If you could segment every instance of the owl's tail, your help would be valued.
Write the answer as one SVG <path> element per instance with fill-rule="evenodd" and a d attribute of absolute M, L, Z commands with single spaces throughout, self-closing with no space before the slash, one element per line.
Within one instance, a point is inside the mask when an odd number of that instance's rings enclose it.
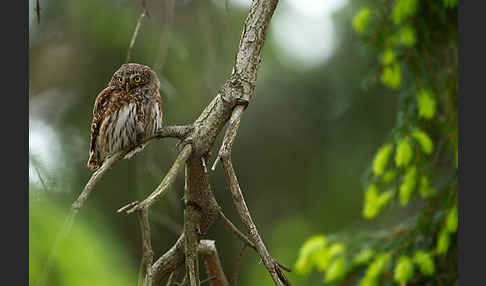
<path fill-rule="evenodd" d="M 94 152 L 92 151 L 91 150 L 89 159 L 87 163 L 87 167 L 92 170 L 94 170 L 98 169 L 101 165 L 102 161 L 101 163 L 96 157 Z"/>

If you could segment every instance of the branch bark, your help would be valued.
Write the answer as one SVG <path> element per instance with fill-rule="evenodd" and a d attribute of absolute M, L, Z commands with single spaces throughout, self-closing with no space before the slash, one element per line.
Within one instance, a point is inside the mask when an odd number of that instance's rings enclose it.
<path fill-rule="evenodd" d="M 141 286 L 152 286 L 152 273 L 153 253 L 151 241 L 150 223 L 149 220 L 148 208 L 143 208 L 138 211 L 140 228 L 141 228 L 143 253 L 142 259 L 140 267 L 138 285 Z"/>
<path fill-rule="evenodd" d="M 200 256 L 204 259 L 206 271 L 209 277 L 214 278 L 210 280 L 209 286 L 228 286 L 230 285 L 224 272 L 221 264 L 214 240 L 201 240 L 198 246 L 198 252 Z"/>

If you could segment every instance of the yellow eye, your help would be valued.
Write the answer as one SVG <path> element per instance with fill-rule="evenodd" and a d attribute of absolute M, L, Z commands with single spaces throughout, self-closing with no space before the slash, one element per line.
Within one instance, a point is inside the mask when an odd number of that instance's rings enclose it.
<path fill-rule="evenodd" d="M 135 82 L 138 83 L 141 81 L 141 77 L 140 76 L 136 76 L 134 79 Z"/>
<path fill-rule="evenodd" d="M 122 79 L 123 78 L 119 77 L 117 78 L 118 82 L 122 83 Z"/>

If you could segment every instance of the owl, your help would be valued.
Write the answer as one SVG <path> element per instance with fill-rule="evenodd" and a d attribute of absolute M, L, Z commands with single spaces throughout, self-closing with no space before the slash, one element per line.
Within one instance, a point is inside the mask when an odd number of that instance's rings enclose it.
<path fill-rule="evenodd" d="M 106 88 L 100 92 L 96 98 L 93 111 L 93 118 L 90 131 L 91 139 L 89 154 L 89 159 L 87 163 L 88 168 L 95 170 L 99 168 L 107 157 L 119 151 L 129 151 L 124 158 L 130 158 L 136 153 L 144 149 L 148 142 L 145 143 L 134 149 L 133 148 L 149 137 L 155 134 L 162 125 L 162 102 L 159 92 L 160 82 L 156 73 L 147 66 L 134 63 L 124 64 L 115 72 Z"/>

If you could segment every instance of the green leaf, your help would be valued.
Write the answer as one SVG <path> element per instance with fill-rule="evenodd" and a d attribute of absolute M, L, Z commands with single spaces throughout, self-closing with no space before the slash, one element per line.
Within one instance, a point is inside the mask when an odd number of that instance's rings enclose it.
<path fill-rule="evenodd" d="M 377 277 L 373 276 L 364 276 L 360 281 L 358 285 L 361 286 L 378 286 L 378 284 Z"/>
<path fill-rule="evenodd" d="M 328 255 L 332 258 L 333 258 L 338 255 L 344 253 L 346 249 L 344 245 L 341 243 L 337 242 L 332 244 L 329 246 L 329 251 Z"/>
<path fill-rule="evenodd" d="M 346 260 L 344 256 L 339 256 L 341 257 L 336 258 L 330 265 L 326 272 L 324 283 L 331 283 L 341 279 L 344 277 L 347 271 L 347 264 Z"/>
<path fill-rule="evenodd" d="M 422 175 L 421 177 L 419 191 L 420 195 L 424 198 L 428 198 L 436 194 L 436 189 L 430 186 L 429 183 L 428 177 L 426 175 Z"/>
<path fill-rule="evenodd" d="M 421 146 L 421 147 L 424 152 L 424 153 L 429 154 L 431 153 L 433 149 L 433 145 L 432 141 L 428 135 L 425 132 L 418 130 L 411 132 L 411 136 L 417 140 Z"/>
<path fill-rule="evenodd" d="M 379 275 L 384 271 L 386 267 L 391 256 L 389 253 L 382 253 L 384 252 L 377 254 L 373 260 L 373 261 L 368 267 L 366 271 L 365 276 L 377 277 Z"/>
<path fill-rule="evenodd" d="M 302 246 L 299 252 L 299 255 L 295 266 L 297 273 L 301 274 L 305 274 L 309 273 L 315 263 L 314 258 L 315 253 L 319 251 L 324 249 L 327 243 L 327 238 L 323 235 L 316 235 L 318 236 L 313 236 L 308 239 Z"/>
<path fill-rule="evenodd" d="M 385 269 L 391 256 L 389 253 L 386 253 L 382 252 L 377 254 L 371 263 L 366 270 L 364 277 L 360 280 L 359 285 L 360 286 L 377 286 L 378 284 L 378 280 L 377 282 L 378 277 Z"/>
<path fill-rule="evenodd" d="M 395 24 L 399 24 L 404 21 L 407 17 L 415 15 L 417 8 L 418 0 L 396 0 L 393 9 L 391 16 L 393 21 Z"/>
<path fill-rule="evenodd" d="M 454 233 L 457 231 L 458 223 L 458 211 L 457 206 L 453 206 L 449 211 L 447 215 L 446 222 L 446 228 L 449 233 Z"/>
<path fill-rule="evenodd" d="M 399 200 L 401 205 L 403 206 L 407 205 L 415 188 L 416 184 L 416 167 L 412 165 L 407 171 L 404 179 L 399 189 Z"/>
<path fill-rule="evenodd" d="M 378 210 L 380 210 L 385 206 L 386 206 L 391 199 L 393 195 L 393 191 L 387 191 L 382 193 L 381 193 L 378 198 L 377 201 Z"/>
<path fill-rule="evenodd" d="M 400 41 L 403 45 L 408 47 L 413 46 L 416 42 L 416 35 L 415 30 L 410 26 L 408 25 L 401 28 L 398 33 Z"/>
<path fill-rule="evenodd" d="M 440 233 L 439 234 L 437 242 L 436 250 L 439 255 L 447 253 L 450 244 L 450 240 L 449 233 L 447 230 L 448 229 L 442 229 Z"/>
<path fill-rule="evenodd" d="M 395 158 L 395 162 L 398 167 L 402 166 L 404 167 L 408 165 L 412 157 L 413 153 L 413 151 L 410 144 L 408 139 L 406 138 L 402 138 L 404 139 L 401 139 L 397 146 L 397 148 Z"/>
<path fill-rule="evenodd" d="M 382 64 L 386 66 L 391 64 L 394 62 L 396 57 L 394 51 L 391 49 L 386 49 L 382 55 L 381 60 Z"/>
<path fill-rule="evenodd" d="M 373 256 L 375 253 L 376 252 L 372 249 L 369 248 L 361 250 L 354 258 L 353 261 L 354 264 L 358 265 L 367 263 Z"/>
<path fill-rule="evenodd" d="M 393 65 L 384 67 L 381 77 L 381 80 L 383 84 L 391 88 L 398 88 L 401 84 L 402 76 L 401 71 L 401 67 L 399 63 L 394 63 Z"/>
<path fill-rule="evenodd" d="M 387 191 L 379 194 L 378 190 L 375 184 L 371 184 L 365 192 L 365 199 L 363 211 L 363 216 L 368 219 L 375 217 L 384 206 L 389 202 L 393 195 L 393 191 Z"/>
<path fill-rule="evenodd" d="M 372 218 L 377 215 L 379 210 L 377 205 L 378 199 L 378 190 L 376 186 L 377 185 L 371 184 L 367 189 L 365 192 L 365 199 L 363 211 L 363 216 L 368 219 Z"/>
<path fill-rule="evenodd" d="M 373 171 L 376 176 L 383 174 L 385 168 L 392 150 L 392 145 L 390 144 L 386 144 L 380 148 L 374 158 L 372 166 Z"/>
<path fill-rule="evenodd" d="M 384 183 L 388 183 L 390 182 L 396 177 L 397 173 L 395 170 L 389 170 L 385 172 L 382 179 Z"/>
<path fill-rule="evenodd" d="M 419 250 L 414 253 L 413 257 L 413 261 L 417 264 L 421 273 L 426 276 L 431 276 L 434 274 L 435 270 L 435 266 L 433 258 L 431 254 L 423 250 Z"/>
<path fill-rule="evenodd" d="M 434 117 L 436 106 L 436 102 L 431 91 L 426 89 L 421 89 L 423 90 L 420 90 L 417 96 L 418 105 L 419 109 L 419 117 L 422 117 L 426 119 L 431 119 Z"/>
<path fill-rule="evenodd" d="M 371 10 L 369 8 L 365 7 L 359 10 L 359 11 L 355 16 L 352 21 L 352 25 L 355 31 L 359 34 L 363 34 L 367 28 L 368 27 L 369 19 L 371 14 Z"/>
<path fill-rule="evenodd" d="M 327 270 L 329 266 L 332 261 L 336 256 L 345 252 L 345 246 L 341 243 L 336 242 L 330 245 L 329 246 L 315 252 L 313 256 L 313 260 L 316 266 L 321 270 Z"/>
<path fill-rule="evenodd" d="M 402 255 L 398 260 L 397 264 L 395 265 L 394 272 L 394 280 L 399 283 L 405 283 L 410 280 L 413 276 L 414 272 L 414 266 L 411 259 L 407 256 L 406 255 Z"/>

